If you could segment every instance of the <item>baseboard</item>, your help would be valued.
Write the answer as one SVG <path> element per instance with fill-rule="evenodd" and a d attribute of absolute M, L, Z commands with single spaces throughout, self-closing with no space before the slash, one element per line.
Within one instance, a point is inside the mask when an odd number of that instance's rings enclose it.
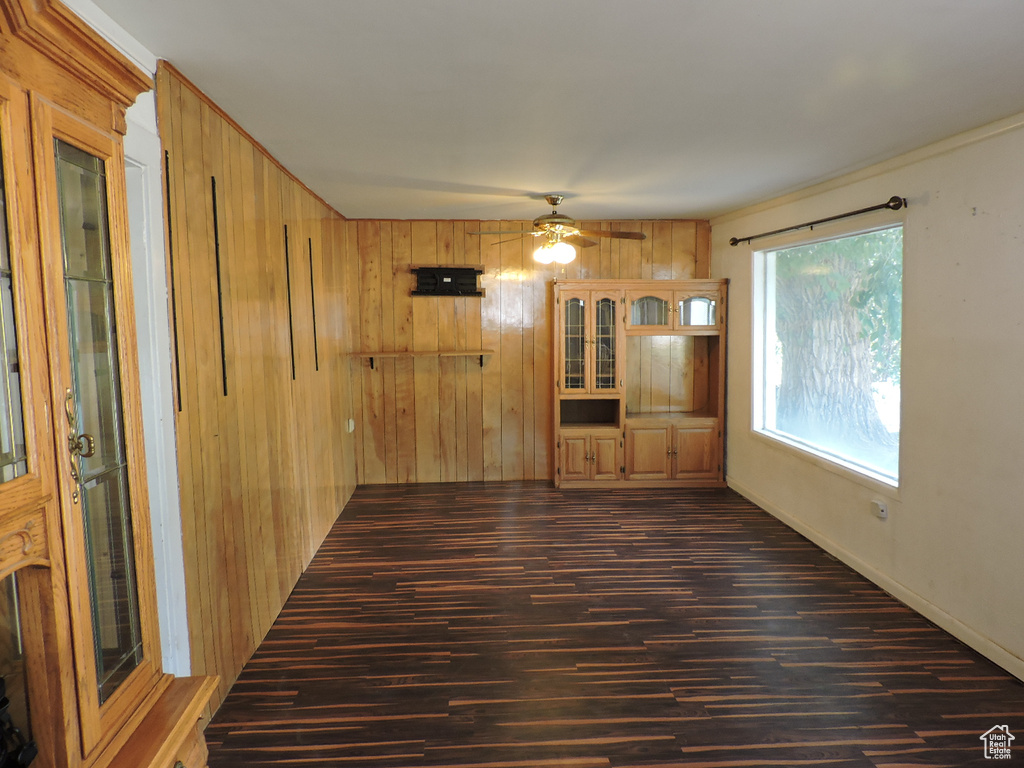
<path fill-rule="evenodd" d="M 908 588 L 859 558 L 834 541 L 790 515 L 756 492 L 732 478 L 727 478 L 728 486 L 862 575 L 901 602 L 1024 682 L 1024 660 L 1015 655 Z"/>

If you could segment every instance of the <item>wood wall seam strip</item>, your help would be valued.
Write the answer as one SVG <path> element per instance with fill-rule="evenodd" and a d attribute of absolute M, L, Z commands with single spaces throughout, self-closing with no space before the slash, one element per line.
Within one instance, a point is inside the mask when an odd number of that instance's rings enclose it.
<path fill-rule="evenodd" d="M 291 283 L 291 273 L 289 243 L 288 225 L 284 224 L 284 254 L 286 281 L 286 289 L 288 312 L 289 353 L 290 355 L 291 375 L 292 381 L 296 380 L 295 338 L 294 333 L 294 322 Z"/>
<path fill-rule="evenodd" d="M 319 354 L 317 334 L 316 290 L 314 275 L 314 264 L 312 236 L 308 240 L 309 267 L 310 273 L 310 294 L 312 325 L 312 342 L 313 346 L 315 371 L 319 372 L 320 368 L 319 363 Z"/>
<path fill-rule="evenodd" d="M 228 391 L 227 356 L 225 344 L 223 287 L 222 265 L 220 249 L 220 239 L 216 178 L 211 176 L 211 194 L 212 222 L 214 242 L 214 251 L 216 275 L 216 283 L 218 314 L 218 327 L 220 346 L 222 393 L 226 398 Z"/>
<path fill-rule="evenodd" d="M 175 274 L 173 227 L 169 224 L 174 221 L 172 206 L 171 172 L 170 153 L 164 150 L 165 211 L 166 223 L 165 230 L 167 234 L 168 286 L 171 319 L 171 324 L 175 396 L 177 411 L 181 413 L 182 407 L 180 364 L 179 333 L 177 311 L 176 279 Z"/>

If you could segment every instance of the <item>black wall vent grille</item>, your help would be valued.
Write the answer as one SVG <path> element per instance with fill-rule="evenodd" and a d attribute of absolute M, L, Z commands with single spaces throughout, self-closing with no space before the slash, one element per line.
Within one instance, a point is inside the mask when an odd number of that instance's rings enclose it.
<path fill-rule="evenodd" d="M 478 285 L 478 275 L 482 274 L 482 269 L 474 267 L 436 266 L 419 266 L 411 268 L 416 277 L 416 287 L 411 295 L 442 296 L 484 296 Z"/>

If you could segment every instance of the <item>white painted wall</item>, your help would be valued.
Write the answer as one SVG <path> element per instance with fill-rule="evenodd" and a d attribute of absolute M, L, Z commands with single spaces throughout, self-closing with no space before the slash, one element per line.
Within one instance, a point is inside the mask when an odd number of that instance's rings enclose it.
<path fill-rule="evenodd" d="M 163 155 L 158 134 L 154 92 L 143 93 L 128 112 L 125 147 L 134 288 L 146 457 L 163 664 L 164 671 L 177 675 L 188 675 L 191 668 L 186 605 L 171 366 L 171 342 L 164 246 L 162 180 Z M 155 73 L 157 59 L 89 0 L 63 0 L 67 6 L 100 33 L 145 72 Z"/>
<path fill-rule="evenodd" d="M 829 183 L 712 220 L 713 275 L 730 279 L 727 433 L 727 476 L 730 485 L 1018 677 L 1024 679 L 1024 253 L 1024 118 L 1023 114 Z M 728 239 L 772 230 L 884 202 L 893 194 L 907 198 L 909 206 L 898 216 L 905 222 L 902 381 L 901 480 L 898 490 L 837 470 L 751 432 L 752 250 L 772 243 L 767 240 L 731 247 Z M 882 522 L 871 514 L 871 499 L 887 500 L 890 519 Z"/>

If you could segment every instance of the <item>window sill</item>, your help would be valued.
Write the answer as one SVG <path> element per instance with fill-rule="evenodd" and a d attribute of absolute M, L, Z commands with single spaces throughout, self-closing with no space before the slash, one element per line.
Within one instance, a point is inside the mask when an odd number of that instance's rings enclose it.
<path fill-rule="evenodd" d="M 812 465 L 898 501 L 900 497 L 900 488 L 899 481 L 846 462 L 839 458 L 819 453 L 800 443 L 788 440 L 783 436 L 772 433 L 751 429 L 750 433 L 754 439 L 782 452 L 798 458 Z"/>

